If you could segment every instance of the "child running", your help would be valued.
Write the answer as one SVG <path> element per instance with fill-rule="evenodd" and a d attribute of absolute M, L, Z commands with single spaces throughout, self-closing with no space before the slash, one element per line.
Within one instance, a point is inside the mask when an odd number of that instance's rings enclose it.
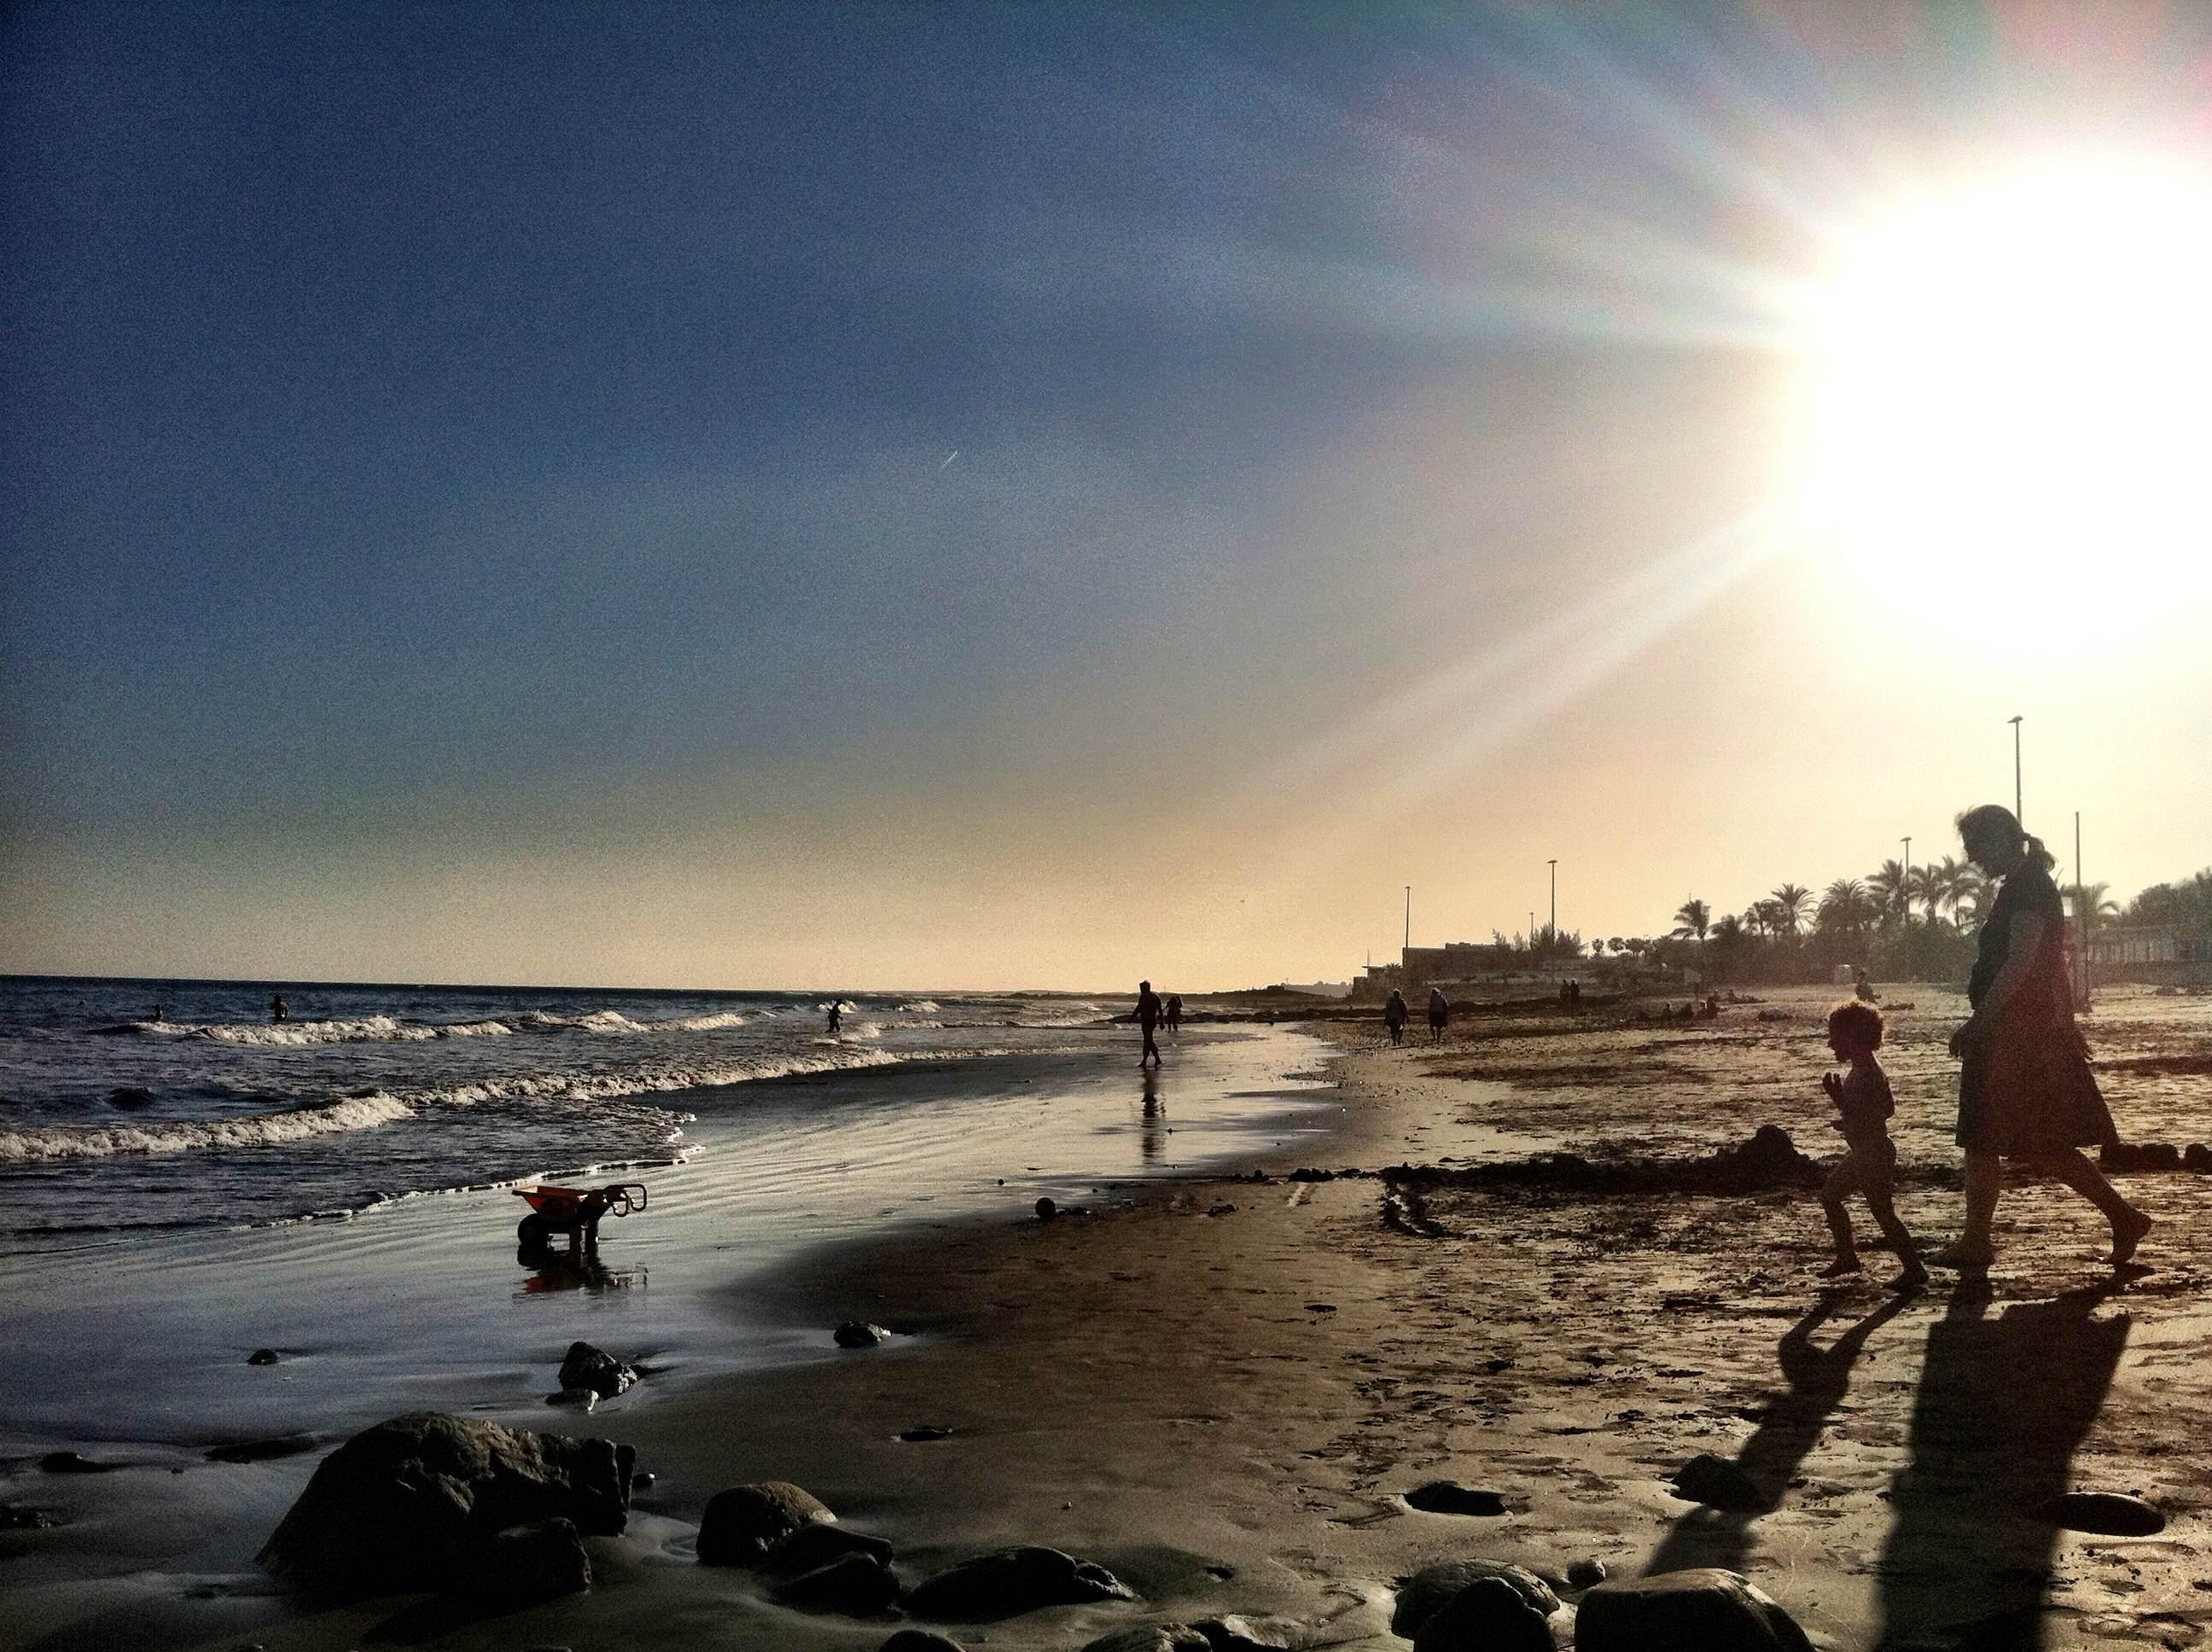
<path fill-rule="evenodd" d="M 1828 1044 L 1837 1057 L 1850 1064 L 1846 1074 L 1824 1073 L 1822 1085 L 1838 1111 L 1837 1123 L 1849 1150 L 1823 1185 L 1820 1200 L 1835 1245 L 1835 1257 L 1821 1275 L 1831 1278 L 1862 1270 L 1844 1200 L 1853 1192 L 1863 1193 L 1881 1230 L 1893 1248 L 1902 1266 L 1888 1287 L 1902 1294 L 1924 1290 L 1929 1278 L 1911 1236 L 1894 1212 L 1893 1195 L 1896 1155 L 1885 1123 L 1895 1110 L 1890 1085 L 1875 1054 L 1885 1029 L 1881 1011 L 1869 1003 L 1853 1000 L 1837 1006 L 1828 1017 Z"/>

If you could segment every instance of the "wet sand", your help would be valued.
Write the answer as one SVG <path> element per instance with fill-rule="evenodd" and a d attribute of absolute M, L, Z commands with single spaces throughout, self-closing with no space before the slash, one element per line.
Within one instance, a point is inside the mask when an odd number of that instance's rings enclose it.
<path fill-rule="evenodd" d="M 1247 1158 L 1262 1180 L 1178 1179 L 1107 1190 L 1050 1224 L 1012 1212 L 814 1248 L 748 1292 L 749 1311 L 791 1326 L 870 1318 L 902 1333 L 884 1348 L 697 1376 L 579 1426 L 633 1443 L 657 1479 L 623 1540 L 594 1540 L 595 1592 L 447 1634 L 454 1647 L 876 1646 L 895 1624 L 803 1616 L 766 1603 L 753 1576 L 690 1564 L 687 1546 L 706 1497 L 749 1479 L 796 1479 L 858 1527 L 891 1538 L 909 1584 L 950 1560 L 1010 1542 L 1047 1543 L 1109 1564 L 1146 1598 L 1141 1604 L 1059 1608 L 957 1634 L 970 1644 L 1067 1648 L 1133 1620 L 1284 1613 L 1312 1641 L 1385 1645 L 1390 1580 L 1434 1559 L 1475 1555 L 1521 1561 L 1555 1578 L 1586 1558 L 1620 1573 L 1716 1563 L 1748 1572 L 1827 1646 L 2197 1644 L 2212 1615 L 2212 1456 L 2203 1451 L 2212 1176 L 2142 1174 L 2123 1184 L 2160 1218 L 2141 1272 L 2103 1267 L 2099 1218 L 2067 1193 L 2033 1185 L 2008 1194 L 1990 1287 L 1894 1300 L 1869 1280 L 1822 1289 L 1826 1236 L 1809 1193 L 1590 1195 L 1535 1178 L 1454 1181 L 1448 1172 L 1554 1146 L 1602 1157 L 1691 1155 L 1781 1122 L 1814 1154 L 1832 1154 L 1817 1086 L 1820 991 L 1802 991 L 1680 1029 L 1605 1017 L 1465 1022 L 1442 1050 L 1363 1048 L 1334 1065 L 1340 1132 Z M 2179 1143 L 2212 1136 L 2212 1002 L 2112 998 L 2091 1028 L 2124 1134 Z M 1944 1036 L 1958 1015 L 1954 996 L 1904 987 L 1917 1006 L 1893 1015 L 1905 1219 L 1917 1236 L 1948 1238 L 1957 1218 Z M 110 1645 L 189 1622 L 200 1645 L 307 1649 L 359 1644 L 400 1602 L 300 1616 L 251 1597 L 179 1608 L 147 1597 L 0 1640 L 9 1645 Z M 2169 1516 L 2159 1537 L 2118 1540 L 2060 1532 L 2026 1511 L 2064 1488 L 2141 1491 Z M 1666 1482 L 1696 1452 L 1734 1459 L 1764 1494 L 1758 1511 L 1700 1510 Z M 1496 1519 L 1418 1513 L 1398 1494 L 1437 1477 L 1498 1490 L 1510 1511 Z M 0 1539 L 12 1570 L 69 1529 Z M 1419 1185 L 1420 1222 L 1391 1221 L 1392 1192 Z M 1314 1161 L 1368 1173 L 1311 1182 L 1284 1175 Z M 953 1430 L 927 1444 L 896 1437 L 920 1424 Z"/>

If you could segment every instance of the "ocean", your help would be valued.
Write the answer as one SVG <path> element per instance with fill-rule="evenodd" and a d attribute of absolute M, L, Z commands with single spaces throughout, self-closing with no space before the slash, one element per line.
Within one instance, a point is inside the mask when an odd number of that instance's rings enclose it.
<path fill-rule="evenodd" d="M 539 1178 L 605 1178 L 687 1158 L 701 1109 L 743 1108 L 750 1086 L 866 1068 L 1078 1051 L 1103 1045 L 1119 1003 L 1050 993 L 846 996 L 841 1030 L 826 1029 L 830 994 L 242 983 L 0 977 L 0 1253 L 109 1244 L 149 1230 L 249 1226 L 356 1214 L 426 1193 Z M 272 1021 L 270 999 L 281 991 L 289 1017 Z"/>

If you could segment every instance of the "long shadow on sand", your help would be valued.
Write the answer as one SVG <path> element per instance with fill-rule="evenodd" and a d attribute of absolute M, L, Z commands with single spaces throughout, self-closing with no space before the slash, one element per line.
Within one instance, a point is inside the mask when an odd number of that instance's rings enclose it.
<path fill-rule="evenodd" d="M 1880 1566 L 1884 1647 L 1934 1644 L 1971 1652 L 2034 1652 L 2045 1644 L 2044 1600 L 2057 1541 L 2056 1528 L 2029 1517 L 2027 1510 L 2067 1491 L 2071 1458 L 2098 1416 L 2131 1329 L 2128 1315 L 2095 1316 L 2118 1282 L 2016 1305 L 1991 1318 L 1988 1294 L 1963 1280 L 1946 1316 L 1932 1327 L 1911 1423 L 1908 1465 L 1893 1484 L 1893 1522 Z"/>
<path fill-rule="evenodd" d="M 1813 1343 L 1814 1333 L 1843 1305 L 1840 1293 L 1827 1293 L 1781 1338 L 1777 1351 L 1789 1392 L 1771 1404 L 1735 1461 L 1759 1494 L 1757 1503 L 1734 1509 L 1699 1506 L 1678 1518 L 1647 1565 L 1647 1575 L 1714 1565 L 1741 1572 L 1750 1546 L 1750 1521 L 1778 1508 L 1790 1481 L 1847 1392 L 1850 1372 L 1872 1333 L 1902 1311 L 1911 1299 L 1899 1296 L 1856 1321 L 1825 1350 Z"/>

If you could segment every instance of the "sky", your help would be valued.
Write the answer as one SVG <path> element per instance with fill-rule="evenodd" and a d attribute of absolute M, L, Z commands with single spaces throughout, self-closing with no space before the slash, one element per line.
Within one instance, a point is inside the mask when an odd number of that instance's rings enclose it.
<path fill-rule="evenodd" d="M 2212 24 L 2179 4 L 1533 7 L 106 5 L 15 5 L 0 27 L 0 971 L 743 987 L 1229 987 L 1344 976 L 1413 940 L 1481 939 L 1547 920 L 1590 936 L 1659 934 L 1689 896 L 1736 911 L 1767 891 L 1954 851 L 1954 815 L 2013 795 L 2015 714 L 2027 823 L 2118 896 L 2212 863 L 2212 538 L 2190 500 L 2204 448 L 2202 296 L 2154 303 L 2142 271 L 2189 269 L 2211 192 L 2160 197 L 2142 234 L 2080 217 L 2129 190 L 2027 187 L 2035 241 L 1991 240 L 1966 316 L 2087 247 L 2091 354 L 2126 319 L 2133 378 L 2064 398 L 2125 438 L 2097 471 L 1957 433 L 2004 428 L 2006 401 L 1953 404 L 1885 365 L 1839 499 L 1800 485 L 1835 361 L 1820 305 L 1899 199 L 1970 225 L 1983 182 L 2086 154 L 2129 180 L 2197 163 L 2212 131 Z M 1897 524 L 1937 519 L 1886 477 L 1982 501 L 1923 544 Z"/>

